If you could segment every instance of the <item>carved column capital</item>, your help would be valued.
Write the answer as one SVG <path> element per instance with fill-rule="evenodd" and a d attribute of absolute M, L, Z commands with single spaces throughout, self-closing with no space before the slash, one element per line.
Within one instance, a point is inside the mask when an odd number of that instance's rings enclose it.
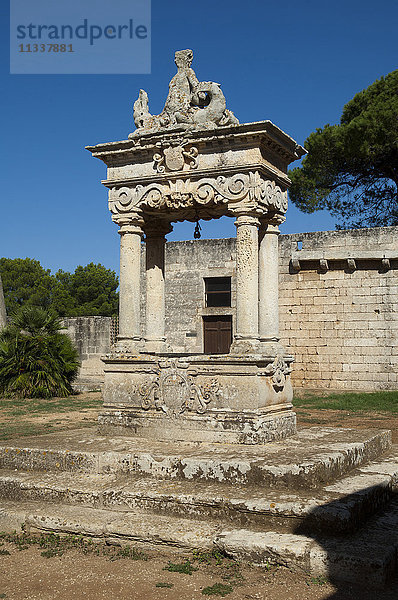
<path fill-rule="evenodd" d="M 172 232 L 173 228 L 170 222 L 164 221 L 152 221 L 145 224 L 143 230 L 144 228 L 145 237 L 146 239 L 151 238 L 164 238 L 167 234 Z"/>
<path fill-rule="evenodd" d="M 264 234 L 265 233 L 275 234 L 279 235 L 280 233 L 279 227 L 287 218 L 283 215 L 278 214 L 268 218 L 264 218 L 260 220 L 260 233 Z"/>
<path fill-rule="evenodd" d="M 143 237 L 144 233 L 143 229 L 144 221 L 142 214 L 138 213 L 128 213 L 130 214 L 118 215 L 113 215 L 112 220 L 120 227 L 118 232 L 121 236 L 129 233 L 133 234 L 137 234 Z"/>
<path fill-rule="evenodd" d="M 237 228 L 238 228 L 245 225 L 259 227 L 260 225 L 260 220 L 255 216 L 249 213 L 244 212 L 235 212 L 236 220 L 234 223 Z"/>

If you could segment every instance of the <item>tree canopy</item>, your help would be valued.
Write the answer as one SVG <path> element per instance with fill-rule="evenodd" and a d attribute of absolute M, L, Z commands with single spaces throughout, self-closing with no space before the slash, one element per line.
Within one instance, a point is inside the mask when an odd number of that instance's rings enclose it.
<path fill-rule="evenodd" d="M 79 266 L 71 273 L 60 270 L 53 276 L 50 271 L 43 268 L 39 261 L 30 258 L 20 259 L 0 258 L 0 273 L 2 280 L 7 313 L 11 315 L 20 307 L 36 306 L 44 308 L 51 308 L 59 316 L 84 316 L 95 315 L 110 316 L 118 313 L 118 295 L 116 291 L 118 286 L 118 279 L 114 271 L 99 264 L 91 263 L 85 266 Z"/>
<path fill-rule="evenodd" d="M 327 125 L 310 134 L 304 145 L 309 154 L 303 159 L 302 165 L 289 172 L 292 183 L 290 190 L 290 199 L 300 210 L 310 213 L 320 209 L 326 209 L 341 222 L 339 227 L 360 227 L 398 225 L 398 69 L 376 81 L 366 89 L 355 95 L 353 99 L 345 105 L 339 125 Z"/>
<path fill-rule="evenodd" d="M 51 303 L 52 290 L 54 285 L 54 281 L 50 271 L 43 268 L 39 261 L 28 258 L 20 259 L 0 258 L 0 270 L 7 313 L 9 315 L 16 311 L 22 306 L 40 306 L 48 309 Z"/>
<path fill-rule="evenodd" d="M 80 316 L 97 315 L 110 316 L 117 314 L 118 306 L 118 295 L 116 292 L 118 285 L 118 279 L 114 271 L 106 268 L 100 264 L 90 263 L 84 267 L 79 265 L 73 274 L 59 270 L 55 276 L 56 282 L 53 293 L 52 306 L 57 313 L 61 316 Z"/>

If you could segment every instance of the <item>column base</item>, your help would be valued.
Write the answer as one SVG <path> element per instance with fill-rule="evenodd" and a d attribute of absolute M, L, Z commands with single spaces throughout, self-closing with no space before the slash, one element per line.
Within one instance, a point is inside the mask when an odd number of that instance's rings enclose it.
<path fill-rule="evenodd" d="M 272 413 L 254 414 L 249 411 L 235 412 L 231 411 L 219 412 L 215 415 L 186 416 L 178 420 L 168 420 L 154 411 L 145 412 L 130 410 L 105 410 L 100 413 L 98 419 L 100 434 L 105 435 L 137 437 L 160 441 L 178 441 L 251 445 L 264 444 L 284 439 L 296 433 L 296 415 L 292 410 L 280 409 L 276 408 Z"/>
<path fill-rule="evenodd" d="M 272 339 L 265 339 L 260 338 L 259 343 L 259 350 L 261 354 L 266 355 L 285 355 L 285 350 L 283 346 L 280 342 L 278 338 Z"/>
<path fill-rule="evenodd" d="M 168 352 L 169 351 L 169 347 L 166 342 L 166 338 L 161 338 L 159 339 L 145 339 L 145 352 L 154 353 L 159 353 L 159 354 Z"/>
<path fill-rule="evenodd" d="M 117 336 L 117 340 L 115 350 L 116 353 L 129 354 L 139 354 L 143 352 L 144 346 L 143 340 L 140 338 L 134 338 L 121 336 Z"/>
<path fill-rule="evenodd" d="M 259 340 L 255 338 L 244 338 L 239 337 L 234 339 L 230 349 L 230 354 L 239 356 L 241 355 L 254 354 L 258 354 L 260 351 L 260 347 Z"/>

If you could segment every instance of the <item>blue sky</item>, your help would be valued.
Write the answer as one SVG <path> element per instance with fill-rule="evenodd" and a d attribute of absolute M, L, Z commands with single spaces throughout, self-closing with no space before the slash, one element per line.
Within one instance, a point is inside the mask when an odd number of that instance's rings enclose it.
<path fill-rule="evenodd" d="M 168 84 L 175 71 L 173 59 L 175 50 L 189 48 L 194 50 L 193 66 L 199 79 L 220 82 L 228 104 L 242 122 L 269 119 L 301 144 L 315 128 L 338 121 L 345 103 L 375 80 L 397 68 L 397 38 L 398 4 L 396 0 L 277 1 L 271 0 L 221 1 L 152 0 L 152 73 L 148 75 L 9 75 L 8 14 L 2 13 L 1 51 L 2 183 L 0 231 L 0 256 L 37 258 L 45 268 L 72 270 L 79 264 L 98 262 L 118 271 L 119 243 L 117 228 L 111 221 L 107 206 L 107 191 L 99 182 L 105 178 L 105 165 L 91 156 L 83 147 L 102 142 L 123 139 L 133 130 L 132 105 L 141 86 L 149 93 L 151 113 L 161 112 L 168 90 Z M 307 215 L 290 206 L 282 232 L 287 233 L 333 229 L 336 221 L 325 212 Z M 235 234 L 231 220 L 203 223 L 203 237 L 229 237 Z M 171 240 L 191 238 L 193 224 L 181 224 L 167 238 Z"/>

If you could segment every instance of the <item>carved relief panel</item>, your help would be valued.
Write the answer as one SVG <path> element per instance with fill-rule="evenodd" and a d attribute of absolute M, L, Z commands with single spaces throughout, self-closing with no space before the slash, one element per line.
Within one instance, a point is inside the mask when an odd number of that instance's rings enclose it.
<path fill-rule="evenodd" d="M 200 385 L 196 384 L 194 375 L 188 373 L 186 368 L 177 367 L 175 360 L 169 359 L 164 365 L 156 379 L 150 383 L 141 385 L 139 391 L 142 398 L 141 403 L 141 407 L 145 410 L 154 409 L 159 411 L 163 411 L 166 415 L 176 417 L 186 412 L 195 412 L 199 414 L 205 413 L 209 404 L 216 399 L 220 391 L 219 385 L 216 378 L 212 378 L 208 383 Z"/>

